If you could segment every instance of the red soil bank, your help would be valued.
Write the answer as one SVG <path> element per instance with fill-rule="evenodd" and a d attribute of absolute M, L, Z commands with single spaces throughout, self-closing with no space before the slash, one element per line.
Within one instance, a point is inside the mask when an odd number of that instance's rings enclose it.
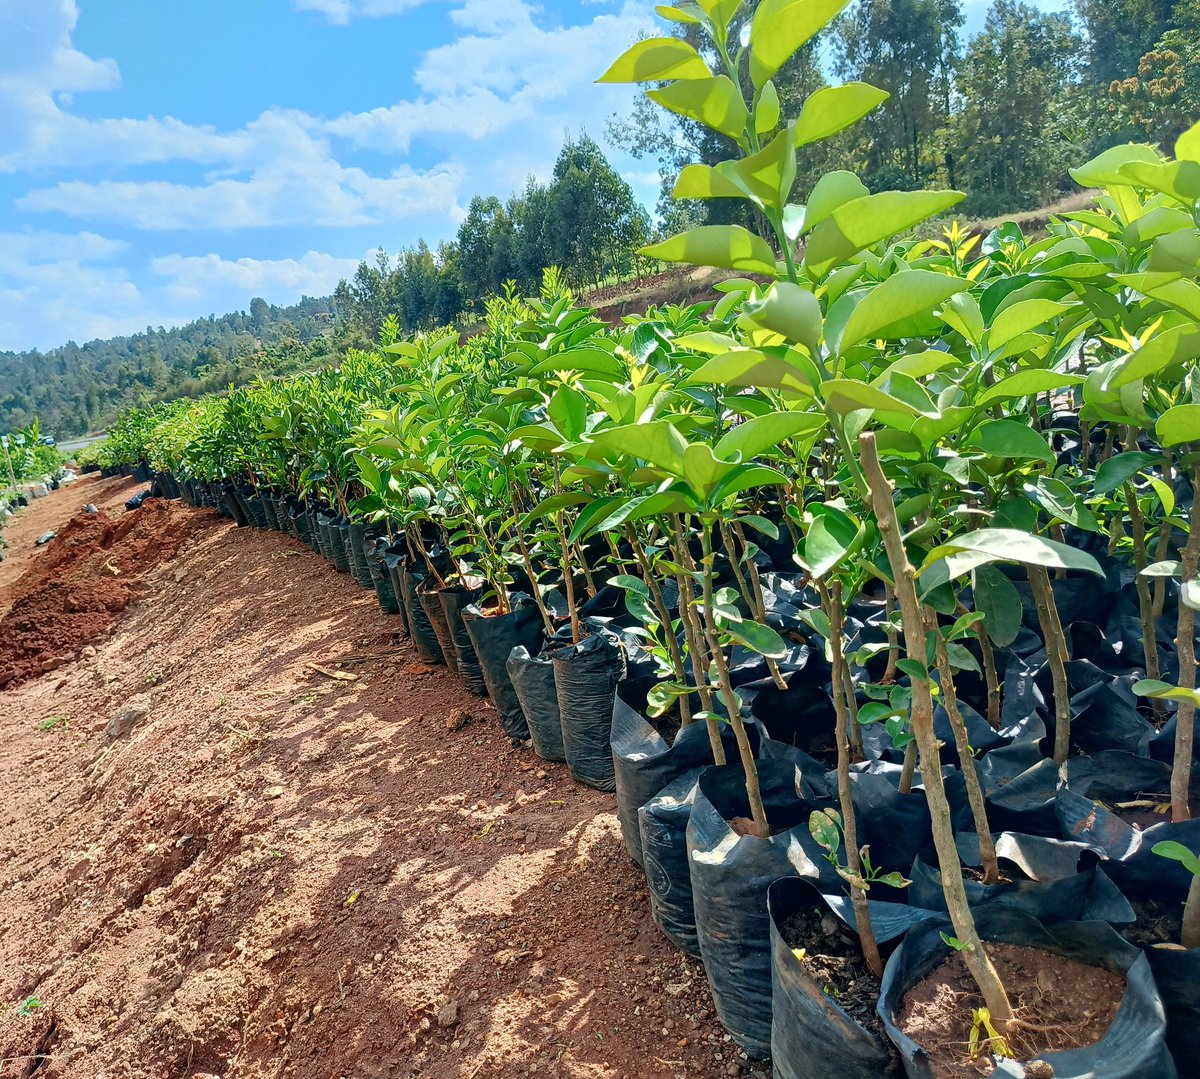
<path fill-rule="evenodd" d="M 32 676 L 52 670 L 75 658 L 81 648 L 105 638 L 118 615 L 145 590 L 143 575 L 168 559 L 202 526 L 205 519 L 180 505 L 151 499 L 139 509 L 115 519 L 105 512 L 77 515 L 66 526 L 43 554 L 14 585 L 12 607 L 0 622 L 0 687 L 11 687 Z"/>

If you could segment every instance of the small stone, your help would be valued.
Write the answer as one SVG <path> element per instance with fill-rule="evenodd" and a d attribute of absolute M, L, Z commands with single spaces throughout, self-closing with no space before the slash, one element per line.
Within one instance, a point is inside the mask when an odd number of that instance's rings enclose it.
<path fill-rule="evenodd" d="M 472 1002 L 477 1001 L 480 995 L 478 990 L 471 990 L 468 996 L 468 1000 Z"/>
<path fill-rule="evenodd" d="M 451 731 L 457 731 L 468 725 L 471 721 L 471 716 L 461 709 L 455 708 L 450 712 L 445 721 L 446 728 Z"/>
<path fill-rule="evenodd" d="M 112 717 L 107 725 L 106 731 L 109 738 L 116 739 L 122 737 L 129 733 L 134 727 L 148 716 L 152 708 L 152 699 L 150 695 L 143 695 L 133 698 L 118 712 Z"/>
<path fill-rule="evenodd" d="M 536 832 L 528 831 L 524 833 L 523 841 L 526 846 L 532 846 L 536 841 L 537 837 Z"/>
<path fill-rule="evenodd" d="M 1045 1061 L 1037 1060 L 1029 1062 L 1025 1067 L 1025 1076 L 1029 1079 L 1055 1079 L 1055 1071 L 1052 1065 Z"/>
<path fill-rule="evenodd" d="M 456 1003 L 451 1001 L 441 1007 L 437 1014 L 437 1021 L 440 1028 L 446 1029 L 455 1026 L 458 1021 L 458 1007 Z"/>
<path fill-rule="evenodd" d="M 820 931 L 825 938 L 838 935 L 839 925 L 837 920 L 832 914 L 827 914 L 822 917 L 820 925 Z"/>
<path fill-rule="evenodd" d="M 187 570 L 183 567 L 177 567 L 174 572 L 174 579 L 176 583 L 182 582 L 187 577 Z"/>
<path fill-rule="evenodd" d="M 737 1062 L 731 1061 L 726 1066 L 725 1071 L 727 1075 L 736 1076 L 740 1074 L 741 1069 Z"/>
<path fill-rule="evenodd" d="M 285 788 L 282 786 L 277 785 L 266 788 L 263 792 L 263 797 L 266 799 L 276 799 L 283 795 Z"/>
<path fill-rule="evenodd" d="M 382 962 L 383 958 L 383 953 L 374 953 L 373 957 L 373 961 L 377 963 Z"/>
<path fill-rule="evenodd" d="M 90 645 L 86 645 L 81 649 L 80 654 L 81 657 L 86 659 L 95 657 L 97 653 L 96 648 Z"/>

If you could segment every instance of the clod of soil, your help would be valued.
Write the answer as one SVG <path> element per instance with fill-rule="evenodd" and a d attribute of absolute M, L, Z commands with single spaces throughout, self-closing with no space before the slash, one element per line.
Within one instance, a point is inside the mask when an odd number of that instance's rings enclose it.
<path fill-rule="evenodd" d="M 136 512 L 115 519 L 105 512 L 82 513 L 72 519 L 13 587 L 11 608 L 0 622 L 0 686 L 10 688 L 31 677 L 56 669 L 75 658 L 81 648 L 105 638 L 120 613 L 146 590 L 144 575 L 171 557 L 204 526 L 205 519 L 178 504 L 150 499 Z"/>
<path fill-rule="evenodd" d="M 1121 975 L 1033 948 L 999 943 L 985 945 L 1013 1005 L 1018 1022 L 1009 1033 L 1009 1049 L 1016 1059 L 1028 1062 L 1042 1053 L 1084 1048 L 1103 1039 L 1117 1012 L 1126 986 Z M 954 953 L 907 993 L 896 1025 L 927 1052 L 935 1079 L 971 1079 L 992 1072 L 986 1053 L 971 1061 L 967 1052 L 972 1024 L 972 1010 L 984 1004 L 960 954 Z"/>

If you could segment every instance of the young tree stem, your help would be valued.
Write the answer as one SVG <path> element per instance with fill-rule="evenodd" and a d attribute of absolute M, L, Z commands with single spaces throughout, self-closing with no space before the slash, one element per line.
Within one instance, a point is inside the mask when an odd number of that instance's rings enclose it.
<path fill-rule="evenodd" d="M 1069 751 L 1070 729 L 1070 710 L 1069 691 L 1066 671 L 1067 653 L 1065 639 L 1052 587 L 1045 566 L 1028 565 L 1027 572 L 1044 641 L 1052 677 L 1056 721 L 1053 759 L 1060 765 L 1066 761 Z"/>
<path fill-rule="evenodd" d="M 969 804 L 978 837 L 985 884 L 998 884 L 1001 878 L 994 844 L 986 812 L 984 796 L 964 719 L 958 705 L 953 675 L 945 642 L 937 628 L 935 616 L 927 619 L 928 630 L 936 633 L 936 661 L 941 683 L 943 705 L 949 718 L 966 786 Z"/>
<path fill-rule="evenodd" d="M 844 690 L 848 680 L 839 676 L 842 669 L 848 668 L 842 648 L 844 613 L 842 606 L 840 582 L 835 581 L 829 589 L 822 582 L 817 585 L 823 607 L 830 618 L 831 628 L 830 644 L 834 676 L 832 682 L 835 717 L 835 729 L 839 804 L 842 820 L 842 830 L 846 848 L 847 868 L 852 875 L 861 878 L 863 870 L 857 834 L 857 823 L 851 794 L 850 767 L 849 719 Z M 866 889 L 850 884 L 850 892 L 864 958 L 876 978 L 882 978 L 883 966 L 870 918 Z"/>
<path fill-rule="evenodd" d="M 626 522 L 624 530 L 639 565 L 643 580 L 650 592 L 665 636 L 675 677 L 682 686 L 687 684 L 686 669 L 667 605 L 660 586 L 652 571 L 648 556 L 632 525 Z M 691 703 L 688 694 L 678 697 L 682 726 L 692 723 Z"/>
<path fill-rule="evenodd" d="M 997 1031 L 1003 1036 L 1013 1018 L 1012 1007 L 993 964 L 984 949 L 969 906 L 940 767 L 939 745 L 934 729 L 932 699 L 928 681 L 918 678 L 912 679 L 912 728 L 920 754 L 921 773 L 925 784 L 945 899 L 966 966 L 981 991 Z M 907 657 L 923 664 L 925 659 L 925 623 L 915 585 L 915 572 L 908 559 L 893 502 L 892 487 L 883 472 L 872 432 L 864 432 L 859 438 L 863 465 L 870 489 L 871 500 L 892 571 L 901 612 Z"/>
<path fill-rule="evenodd" d="M 715 711 L 714 702 L 708 680 L 709 664 L 702 631 L 696 614 L 692 578 L 685 572 L 677 576 L 677 582 L 680 592 L 680 609 L 688 651 L 691 659 L 693 674 L 703 709 L 706 714 L 705 722 L 715 765 L 727 764 L 724 745 Z M 674 552 L 676 563 L 687 572 L 693 568 L 687 546 L 684 523 L 681 517 L 675 516 Z"/>
<path fill-rule="evenodd" d="M 1180 700 L 1176 714 L 1175 754 L 1171 780 L 1172 816 L 1176 822 L 1190 819 L 1189 793 L 1194 747 L 1195 704 L 1189 700 Z M 1178 609 L 1176 643 L 1179 670 L 1178 685 L 1186 689 L 1195 689 L 1197 669 L 1195 650 L 1195 611 L 1184 602 L 1181 595 Z M 1196 465 L 1192 475 L 1193 497 L 1190 518 L 1190 535 L 1181 555 L 1182 586 L 1196 579 L 1200 560 L 1200 465 Z"/>
<path fill-rule="evenodd" d="M 713 604 L 713 588 L 714 556 L 712 548 L 711 523 L 702 520 L 700 533 L 702 545 L 703 608 L 706 638 L 718 672 L 719 687 L 738 746 L 740 758 L 744 772 L 746 791 L 751 813 L 759 838 L 768 839 L 770 834 L 760 789 L 756 765 L 745 726 L 741 718 L 740 703 L 733 689 L 729 674 L 727 658 L 717 636 L 717 627 Z"/>
<path fill-rule="evenodd" d="M 1135 575 L 1134 579 L 1142 627 L 1144 664 L 1147 678 L 1158 680 L 1160 676 L 1160 667 L 1158 654 L 1150 583 L 1141 571 L 1149 564 L 1146 541 L 1145 522 L 1132 483 L 1126 482 L 1124 486 L 1125 501 L 1130 518 L 1133 543 Z"/>

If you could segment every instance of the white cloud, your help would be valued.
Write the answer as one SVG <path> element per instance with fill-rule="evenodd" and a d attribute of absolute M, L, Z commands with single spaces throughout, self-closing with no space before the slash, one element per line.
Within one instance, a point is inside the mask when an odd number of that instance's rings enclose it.
<path fill-rule="evenodd" d="M 149 325 L 177 325 L 208 314 L 247 309 L 254 295 L 284 306 L 297 301 L 301 295 L 320 296 L 331 293 L 341 278 L 352 276 L 360 260 L 311 250 L 299 257 L 279 259 L 225 258 L 215 253 L 202 256 L 168 255 L 150 259 L 145 276 L 125 268 L 117 259 L 128 252 L 128 244 L 89 232 L 71 234 L 42 231 L 0 233 L 0 350 L 54 347 L 69 339 L 79 342 L 142 331 Z"/>
<path fill-rule="evenodd" d="M 296 10 L 323 14 L 329 22 L 335 25 L 348 25 L 352 19 L 357 17 L 378 18 L 401 14 L 422 4 L 427 0 L 293 0 L 293 5 Z"/>
<path fill-rule="evenodd" d="M 461 176 L 459 168 L 443 164 L 422 173 L 404 165 L 385 176 L 374 176 L 360 168 L 342 166 L 332 155 L 327 143 L 308 134 L 309 119 L 299 114 L 274 111 L 263 115 L 235 137 L 231 168 L 210 174 L 202 184 L 155 181 L 63 181 L 52 187 L 33 190 L 18 200 L 19 208 L 36 212 L 58 212 L 75 218 L 116 223 L 147 230 L 226 230 L 274 226 L 350 227 L 395 221 L 417 214 L 449 214 L 454 207 Z"/>
<path fill-rule="evenodd" d="M 149 306 L 125 270 L 111 262 L 127 245 L 88 232 L 72 235 L 41 231 L 0 233 L 0 348 L 48 347 L 69 338 L 82 341 L 138 328 L 159 320 L 163 312 Z"/>
<path fill-rule="evenodd" d="M 168 255 L 152 260 L 151 267 L 154 273 L 168 280 L 166 292 L 175 302 L 193 304 L 204 301 L 216 294 L 224 294 L 233 291 L 247 298 L 261 296 L 271 302 L 293 303 L 302 295 L 321 296 L 332 293 L 340 279 L 353 276 L 360 260 L 341 258 L 315 251 L 310 251 L 298 259 L 265 260 L 252 258 L 226 259 L 214 253 L 203 256 Z"/>

